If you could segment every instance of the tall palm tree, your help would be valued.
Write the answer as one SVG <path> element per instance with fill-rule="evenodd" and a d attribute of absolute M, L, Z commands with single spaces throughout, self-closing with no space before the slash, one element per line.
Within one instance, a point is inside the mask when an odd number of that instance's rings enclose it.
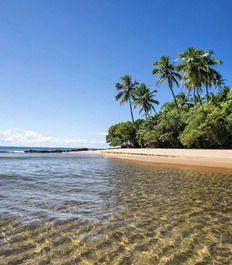
<path fill-rule="evenodd" d="M 153 104 L 159 105 L 159 102 L 153 98 L 155 97 L 157 92 L 156 90 L 150 91 L 150 88 L 145 85 L 147 84 L 141 83 L 133 93 L 133 96 L 135 107 L 139 106 L 138 107 L 140 108 L 140 112 L 138 113 L 144 112 L 146 119 L 149 117 L 149 113 L 153 110 L 156 114 L 156 112 L 155 108 Z"/>
<path fill-rule="evenodd" d="M 178 55 L 182 63 L 175 68 L 183 73 L 182 79 L 181 81 L 185 83 L 181 86 L 187 88 L 189 94 L 193 89 L 193 95 L 195 103 L 196 104 L 197 103 L 196 94 L 197 92 L 199 102 L 201 103 L 200 95 L 202 91 L 201 86 L 202 88 L 202 84 L 203 78 L 201 74 L 202 74 L 203 65 L 202 64 L 202 60 L 201 56 L 203 55 L 203 52 L 194 48 L 189 48 L 187 51 L 179 54 Z"/>
<path fill-rule="evenodd" d="M 205 89 L 206 87 L 206 91 L 207 101 L 209 97 L 209 89 L 213 86 L 217 87 L 221 87 L 224 83 L 224 80 L 223 80 L 221 75 L 214 69 L 213 70 L 212 66 L 217 65 L 221 65 L 222 63 L 223 62 L 215 58 L 212 58 L 212 56 L 214 53 L 214 52 L 210 50 L 209 52 L 205 53 L 205 56 L 203 56 L 203 60 L 205 65 L 204 81 Z"/>
<path fill-rule="evenodd" d="M 137 81 L 133 81 L 132 83 L 132 77 L 129 75 L 125 75 L 120 78 L 123 81 L 120 83 L 116 83 L 115 88 L 116 86 L 117 91 L 119 91 L 115 98 L 117 101 L 120 100 L 120 105 L 122 105 L 126 102 L 129 102 L 131 117 L 133 122 L 134 122 L 134 118 L 132 108 L 132 93 L 136 88 L 139 83 Z"/>
<path fill-rule="evenodd" d="M 155 74 L 160 75 L 160 77 L 156 85 L 159 87 L 163 81 L 166 81 L 168 85 L 169 89 L 170 89 L 174 99 L 176 107 L 178 108 L 178 106 L 175 95 L 173 89 L 173 83 L 174 83 L 178 86 L 179 86 L 179 82 L 177 82 L 181 79 L 181 75 L 176 71 L 173 63 L 171 62 L 170 61 L 170 57 L 168 56 L 162 56 L 160 60 L 160 61 L 153 62 L 155 63 L 152 65 L 158 67 L 152 71 L 152 74 L 155 75 Z"/>
<path fill-rule="evenodd" d="M 190 48 L 185 52 L 181 53 L 178 55 L 182 63 L 175 68 L 177 71 L 181 71 L 183 74 L 181 81 L 184 82 L 182 87 L 186 87 L 189 93 L 193 90 L 194 98 L 196 104 L 198 100 L 201 105 L 201 96 L 203 88 L 205 85 L 207 97 L 208 95 L 208 89 L 213 85 L 217 86 L 221 81 L 221 75 L 217 71 L 212 68 L 212 66 L 217 64 L 221 64 L 221 61 L 211 57 L 213 53 L 212 51 L 206 52 L 194 48 Z M 196 96 L 197 93 L 197 98 Z"/>

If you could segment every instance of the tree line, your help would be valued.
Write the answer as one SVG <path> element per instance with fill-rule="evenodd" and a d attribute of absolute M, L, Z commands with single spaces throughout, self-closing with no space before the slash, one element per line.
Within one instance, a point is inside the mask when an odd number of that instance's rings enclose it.
<path fill-rule="evenodd" d="M 232 148 L 232 92 L 230 87 L 226 86 L 220 73 L 215 70 L 214 66 L 223 64 L 221 61 L 213 57 L 213 51 L 205 51 L 193 48 L 189 48 L 186 52 L 180 53 L 175 61 L 171 62 L 169 56 L 162 56 L 159 61 L 154 62 L 155 68 L 151 74 L 160 76 L 156 85 L 156 89 L 152 90 L 144 83 L 133 81 L 130 75 L 121 76 L 121 82 L 116 83 L 117 94 L 115 99 L 120 101 L 120 104 L 129 103 L 132 122 L 124 122 L 111 126 L 105 139 L 110 146 L 133 147 L 155 147 L 178 148 L 188 147 L 189 148 Z M 160 103 L 156 98 L 157 89 L 165 82 L 172 95 L 173 101 L 165 104 L 158 113 L 154 107 Z M 134 120 L 133 112 L 133 108 L 139 108 L 140 112 L 144 115 L 145 119 Z M 175 96 L 174 86 L 186 89 L 186 94 L 181 92 Z M 210 92 L 213 88 L 217 90 L 217 93 Z"/>

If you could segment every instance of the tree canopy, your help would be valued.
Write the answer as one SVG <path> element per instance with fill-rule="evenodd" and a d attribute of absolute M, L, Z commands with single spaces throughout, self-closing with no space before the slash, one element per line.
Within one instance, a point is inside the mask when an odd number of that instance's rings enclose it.
<path fill-rule="evenodd" d="M 229 86 L 224 85 L 225 81 L 215 67 L 222 64 L 221 61 L 213 57 L 213 51 L 205 51 L 193 48 L 189 48 L 186 52 L 179 53 L 174 65 L 169 56 L 163 56 L 152 65 L 156 67 L 151 74 L 160 76 L 156 84 L 156 88 L 152 89 L 143 82 L 132 81 L 131 76 L 127 75 L 120 78 L 122 82 L 116 84 L 117 91 L 116 100 L 120 100 L 120 105 L 129 102 L 133 122 L 121 122 L 110 127 L 107 134 L 106 139 L 110 146 L 133 147 L 189 148 L 232 148 L 232 92 Z M 173 97 L 173 101 L 165 103 L 158 113 L 154 107 L 160 102 L 156 99 L 156 93 L 162 83 L 166 84 Z M 134 120 L 132 109 L 132 104 L 135 108 L 139 108 L 139 113 L 144 115 L 145 119 Z M 181 83 L 181 88 L 186 88 L 186 93 L 183 91 L 176 95 L 174 93 L 174 85 L 178 90 Z M 153 110 L 155 115 L 151 115 Z M 213 93 L 213 89 L 217 91 Z"/>

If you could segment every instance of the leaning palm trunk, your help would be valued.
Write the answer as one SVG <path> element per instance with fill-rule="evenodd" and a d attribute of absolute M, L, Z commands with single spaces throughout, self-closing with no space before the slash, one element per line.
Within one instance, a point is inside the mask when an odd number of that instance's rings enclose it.
<path fill-rule="evenodd" d="M 174 100 L 175 104 L 177 108 L 178 110 L 179 108 L 179 107 L 177 103 L 175 95 L 172 88 L 169 89 L 171 90 Z"/>
<path fill-rule="evenodd" d="M 196 89 L 197 93 L 198 100 L 200 105 L 202 106 L 201 97 L 199 92 L 199 88 Z"/>
<path fill-rule="evenodd" d="M 206 87 L 206 92 L 207 102 L 209 99 L 209 91 L 207 85 Z"/>
<path fill-rule="evenodd" d="M 134 122 L 134 118 L 132 108 L 131 98 L 129 95 L 129 99 L 130 111 L 133 124 Z"/>
<path fill-rule="evenodd" d="M 194 101 L 195 105 L 197 105 L 196 96 L 196 88 L 194 86 L 194 92 L 193 90 L 194 94 Z"/>
<path fill-rule="evenodd" d="M 199 101 L 199 103 L 202 108 L 202 110 L 205 116 L 207 116 L 207 114 L 204 108 L 201 100 L 201 96 L 199 92 L 199 88 L 196 89 L 198 99 Z"/>

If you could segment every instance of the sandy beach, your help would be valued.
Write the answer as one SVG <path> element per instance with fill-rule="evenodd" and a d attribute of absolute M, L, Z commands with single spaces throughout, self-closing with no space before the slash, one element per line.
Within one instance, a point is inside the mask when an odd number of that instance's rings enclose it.
<path fill-rule="evenodd" d="M 101 154 L 108 157 L 123 159 L 140 161 L 161 164 L 169 164 L 187 166 L 197 166 L 219 168 L 223 168 L 232 169 L 232 150 L 225 150 L 203 149 L 131 149 L 113 149 L 97 151 L 87 151 L 87 153 L 94 153 Z"/>

